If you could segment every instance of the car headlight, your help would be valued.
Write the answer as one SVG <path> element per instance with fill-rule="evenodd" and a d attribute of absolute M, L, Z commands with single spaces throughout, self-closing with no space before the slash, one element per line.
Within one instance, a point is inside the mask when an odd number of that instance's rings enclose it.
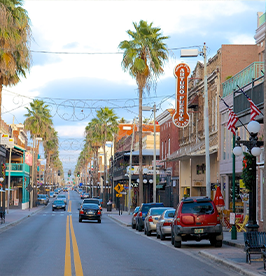
<path fill-rule="evenodd" d="M 53 207 L 56 207 L 56 205 L 53 205 Z"/>

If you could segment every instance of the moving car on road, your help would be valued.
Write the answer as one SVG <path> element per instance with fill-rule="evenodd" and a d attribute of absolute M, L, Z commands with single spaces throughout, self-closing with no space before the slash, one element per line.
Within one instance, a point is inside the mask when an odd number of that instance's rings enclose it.
<path fill-rule="evenodd" d="M 65 195 L 61 194 L 60 193 L 57 197 L 57 200 L 62 200 L 66 203 L 64 204 L 67 204 L 67 200 Z"/>
<path fill-rule="evenodd" d="M 98 205 L 99 204 L 88 203 L 86 203 L 82 205 L 80 209 L 79 207 L 79 222 L 82 222 L 82 220 L 97 220 L 99 224 L 100 222 L 101 224 L 101 219 L 102 213 Z"/>
<path fill-rule="evenodd" d="M 172 244 L 176 247 L 181 248 L 181 242 L 191 240 L 201 241 L 203 239 L 209 239 L 211 244 L 218 248 L 222 246 L 223 235 L 222 226 L 220 222 L 220 217 L 218 212 L 214 203 L 210 198 L 206 197 L 190 197 L 188 198 L 184 198 L 177 207 L 177 208 L 171 227 L 171 238 Z"/>
<path fill-rule="evenodd" d="M 62 200 L 55 200 L 52 205 L 52 211 L 59 209 L 64 209 L 62 210 L 66 211 L 66 205 L 64 201 Z"/>
<path fill-rule="evenodd" d="M 49 203 L 49 199 L 47 195 L 45 194 L 38 194 L 37 198 L 38 204 L 42 204 L 47 205 Z"/>

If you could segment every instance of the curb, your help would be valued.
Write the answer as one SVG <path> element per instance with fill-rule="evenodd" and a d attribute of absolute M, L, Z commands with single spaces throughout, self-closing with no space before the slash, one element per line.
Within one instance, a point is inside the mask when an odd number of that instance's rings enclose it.
<path fill-rule="evenodd" d="M 246 247 L 242 244 L 238 244 L 227 240 L 223 240 L 223 244 L 228 245 L 234 247 L 241 248 L 239 249 L 243 249 Z"/>
<path fill-rule="evenodd" d="M 262 275 L 260 273 L 256 273 L 251 271 L 249 271 L 245 268 L 243 268 L 239 265 L 232 262 L 228 260 L 219 258 L 203 250 L 204 251 L 199 251 L 199 253 L 198 254 L 206 258 L 213 260 L 214 262 L 219 263 L 228 267 L 232 269 L 237 272 L 241 273 L 241 275 L 252 276 L 257 276 Z"/>
<path fill-rule="evenodd" d="M 130 224 L 123 222 L 120 220 L 116 218 L 110 214 L 107 214 L 109 218 L 110 218 L 114 220 L 122 225 L 126 226 L 127 227 L 131 227 L 131 222 Z"/>

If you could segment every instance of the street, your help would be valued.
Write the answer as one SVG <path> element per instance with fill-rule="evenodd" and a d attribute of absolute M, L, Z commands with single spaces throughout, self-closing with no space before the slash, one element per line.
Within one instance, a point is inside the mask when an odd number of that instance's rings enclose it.
<path fill-rule="evenodd" d="M 1 262 L 0 275 L 6 276 L 13 275 L 36 275 L 40 276 L 53 275 L 87 275 L 91 276 L 108 275 L 125 275 L 129 276 L 150 275 L 237 275 L 238 274 L 201 257 L 197 253 L 200 248 L 212 248 L 208 243 L 190 243 L 181 249 L 177 249 L 172 246 L 169 239 L 163 242 L 153 237 L 148 237 L 128 227 L 123 226 L 114 221 L 105 213 L 102 218 L 102 223 L 91 221 L 78 222 L 78 210 L 81 201 L 77 192 L 71 191 L 66 194 L 68 198 L 67 211 L 52 211 L 51 200 L 47 207 L 13 227 L 1 232 L 0 238 L 1 250 L 0 254 Z"/>

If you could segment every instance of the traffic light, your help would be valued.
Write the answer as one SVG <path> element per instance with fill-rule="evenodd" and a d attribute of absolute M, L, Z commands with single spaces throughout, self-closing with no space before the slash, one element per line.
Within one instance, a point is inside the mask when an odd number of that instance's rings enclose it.
<path fill-rule="evenodd" d="M 80 177 L 80 172 L 77 172 L 77 177 Z"/>
<path fill-rule="evenodd" d="M 58 171 L 58 175 L 59 177 L 61 173 L 59 169 Z"/>

